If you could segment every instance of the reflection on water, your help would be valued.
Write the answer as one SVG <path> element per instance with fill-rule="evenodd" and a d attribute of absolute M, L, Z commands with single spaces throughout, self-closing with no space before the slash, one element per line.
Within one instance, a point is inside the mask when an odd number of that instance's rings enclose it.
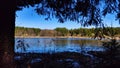
<path fill-rule="evenodd" d="M 92 39 L 88 39 L 72 38 L 16 38 L 15 41 L 15 52 L 30 53 L 47 53 L 62 52 L 66 51 L 73 52 L 80 52 L 95 51 L 102 51 L 104 50 L 102 46 L 101 45 L 101 41 Z M 24 43 L 24 45 L 21 45 L 21 47 L 19 47 L 20 45 L 21 44 L 17 42 L 21 40 L 22 41 L 25 41 L 21 43 Z M 25 47 L 27 48 L 25 49 L 24 50 L 23 47 L 26 48 Z M 28 46 L 29 44 L 29 47 L 26 47 L 26 46 Z"/>

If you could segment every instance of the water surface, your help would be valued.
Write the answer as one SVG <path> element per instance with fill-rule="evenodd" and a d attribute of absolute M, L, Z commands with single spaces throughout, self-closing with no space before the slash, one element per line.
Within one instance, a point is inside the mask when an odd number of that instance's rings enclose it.
<path fill-rule="evenodd" d="M 63 52 L 67 51 L 70 52 L 81 52 L 96 51 L 103 51 L 104 49 L 101 45 L 101 41 L 93 39 L 79 38 L 15 38 L 15 52 L 26 53 L 48 53 Z"/>

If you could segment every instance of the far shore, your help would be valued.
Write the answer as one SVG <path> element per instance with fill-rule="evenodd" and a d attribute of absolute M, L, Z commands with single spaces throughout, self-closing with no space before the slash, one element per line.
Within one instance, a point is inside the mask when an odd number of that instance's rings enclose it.
<path fill-rule="evenodd" d="M 15 38 L 80 38 L 91 39 L 95 39 L 93 37 L 89 37 L 81 36 L 15 36 Z M 120 40 L 120 37 L 114 37 L 114 39 L 119 40 Z M 109 37 L 103 39 L 107 40 L 106 39 L 108 40 L 113 39 Z M 97 39 L 98 39 L 98 38 L 97 37 Z"/>
<path fill-rule="evenodd" d="M 84 37 L 72 36 L 15 36 L 15 38 L 92 38 L 90 37 Z"/>

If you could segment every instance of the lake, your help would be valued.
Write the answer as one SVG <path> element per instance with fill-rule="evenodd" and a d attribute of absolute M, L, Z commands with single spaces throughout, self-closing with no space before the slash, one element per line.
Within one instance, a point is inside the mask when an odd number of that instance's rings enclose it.
<path fill-rule="evenodd" d="M 102 45 L 102 42 L 99 40 L 91 39 L 87 38 L 89 39 L 83 38 L 15 38 L 15 52 L 18 53 L 49 53 L 64 52 L 79 52 L 77 53 L 85 52 L 85 53 L 89 51 L 104 51 L 104 48 L 100 45 Z"/>

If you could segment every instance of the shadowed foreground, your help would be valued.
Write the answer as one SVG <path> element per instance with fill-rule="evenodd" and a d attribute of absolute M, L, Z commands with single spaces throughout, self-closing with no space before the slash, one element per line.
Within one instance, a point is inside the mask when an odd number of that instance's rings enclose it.
<path fill-rule="evenodd" d="M 39 54 L 37 53 L 32 54 L 34 53 L 29 53 L 25 54 L 25 53 L 20 54 L 16 54 L 15 59 L 16 64 L 16 68 L 108 68 L 106 67 L 113 68 L 119 68 L 120 64 L 118 59 L 113 61 L 112 59 L 110 60 L 103 60 L 102 58 L 94 57 L 91 55 L 84 55 L 79 53 L 71 52 L 64 52 L 60 53 L 56 53 L 52 54 L 46 53 L 42 54 L 44 53 Z"/>

